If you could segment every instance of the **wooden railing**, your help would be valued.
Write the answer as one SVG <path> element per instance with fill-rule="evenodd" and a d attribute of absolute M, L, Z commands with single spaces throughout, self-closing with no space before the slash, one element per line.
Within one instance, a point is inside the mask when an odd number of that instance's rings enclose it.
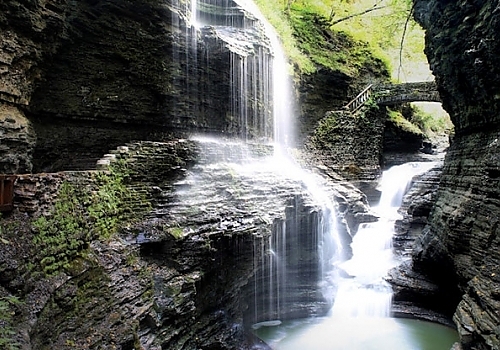
<path fill-rule="evenodd" d="M 370 84 L 344 107 L 345 110 L 349 110 L 352 114 L 353 113 L 355 112 L 365 104 L 370 98 L 371 97 L 373 84 Z"/>

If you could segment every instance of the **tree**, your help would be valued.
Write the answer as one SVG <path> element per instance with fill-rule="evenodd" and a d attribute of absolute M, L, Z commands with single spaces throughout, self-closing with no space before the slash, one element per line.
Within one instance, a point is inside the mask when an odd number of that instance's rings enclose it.
<path fill-rule="evenodd" d="M 333 6 L 330 14 L 330 18 L 328 19 L 332 22 L 331 23 L 332 26 L 339 23 L 350 19 L 359 16 L 361 16 L 370 12 L 382 9 L 387 7 L 388 6 L 383 6 L 379 4 L 383 1 L 379 0 L 378 2 L 373 5 L 373 7 L 367 9 L 360 12 L 351 14 L 347 16 L 341 18 L 337 20 L 333 21 L 334 15 L 335 17 L 335 12 Z"/>

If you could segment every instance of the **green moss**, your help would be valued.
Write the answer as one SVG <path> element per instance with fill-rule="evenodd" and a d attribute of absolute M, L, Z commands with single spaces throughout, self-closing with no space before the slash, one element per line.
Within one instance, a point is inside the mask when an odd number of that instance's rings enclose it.
<path fill-rule="evenodd" d="M 412 123 L 410 121 L 403 117 L 403 115 L 398 111 L 394 111 L 390 109 L 388 109 L 388 119 L 394 123 L 397 127 L 404 131 L 405 131 L 419 135 L 422 135 L 423 133 L 419 128 L 419 127 Z"/>
<path fill-rule="evenodd" d="M 0 325 L 1 323 L 0 332 L 0 348 L 7 350 L 15 350 L 19 349 L 19 344 L 14 341 L 13 338 L 15 334 L 13 327 L 13 321 L 12 316 L 14 313 L 13 308 L 20 303 L 19 299 L 15 297 L 2 297 L 0 300 Z"/>
<path fill-rule="evenodd" d="M 331 113 L 325 117 L 326 118 L 321 119 L 315 131 L 314 138 L 316 142 L 321 144 L 334 141 L 332 138 L 336 133 L 337 127 L 338 129 L 340 125 L 337 116 L 335 113 Z"/>
<path fill-rule="evenodd" d="M 320 15 L 298 6 L 292 6 L 290 13 L 289 19 L 294 31 L 294 35 L 299 47 L 315 64 L 320 65 L 335 71 L 339 71 L 351 76 L 356 76 L 360 75 L 365 71 L 370 71 L 376 74 L 388 77 L 388 61 L 381 57 L 374 57 L 373 50 L 366 42 L 356 41 L 348 34 L 344 32 L 335 32 L 330 30 L 330 24 L 328 20 Z"/>
<path fill-rule="evenodd" d="M 89 216 L 93 224 L 93 229 L 99 238 L 109 239 L 118 231 L 119 223 L 125 221 L 128 215 L 132 213 L 128 205 L 141 198 L 135 198 L 135 192 L 128 189 L 125 185 L 123 176 L 121 172 L 114 170 L 108 173 L 94 173 L 94 181 L 98 186 L 98 190 L 91 194 L 88 210 Z"/>
<path fill-rule="evenodd" d="M 108 240 L 118 233 L 119 228 L 140 216 L 150 207 L 140 209 L 134 208 L 134 203 L 145 203 L 144 195 L 126 186 L 125 181 L 127 174 L 124 164 L 119 164 L 108 172 L 94 172 L 90 185 L 77 185 L 66 181 L 61 185 L 53 209 L 50 214 L 40 217 L 33 222 L 35 233 L 33 241 L 37 251 L 37 264 L 46 275 L 55 274 L 64 269 L 73 270 L 72 264 L 77 258 L 85 255 L 91 241 L 96 239 Z"/>
<path fill-rule="evenodd" d="M 37 249 L 37 254 L 38 262 L 44 272 L 49 275 L 57 272 L 62 269 L 70 267 L 70 262 L 76 258 L 79 254 L 87 248 L 91 237 L 91 233 L 88 229 L 85 215 L 85 203 L 89 198 L 82 193 L 78 193 L 75 187 L 66 182 L 61 185 L 58 195 L 58 198 L 50 215 L 40 217 L 32 223 L 36 231 L 33 241 Z"/>
<path fill-rule="evenodd" d="M 179 239 L 183 237 L 183 229 L 179 227 L 171 227 L 173 228 L 168 228 L 167 231 L 170 235 L 176 239 Z"/>

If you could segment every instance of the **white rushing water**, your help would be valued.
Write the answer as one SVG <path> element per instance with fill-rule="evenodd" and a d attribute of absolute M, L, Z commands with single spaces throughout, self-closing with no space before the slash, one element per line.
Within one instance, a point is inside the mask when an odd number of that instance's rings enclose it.
<path fill-rule="evenodd" d="M 353 257 L 339 266 L 350 276 L 340 281 L 331 316 L 338 317 L 389 317 L 392 297 L 392 288 L 384 279 L 388 271 L 400 263 L 393 254 L 392 243 L 395 222 L 400 216 L 397 212 L 402 203 L 403 197 L 410 186 L 413 177 L 429 170 L 436 164 L 432 162 L 415 162 L 392 167 L 383 173 L 380 185 L 381 197 L 379 203 L 372 209 L 379 215 L 379 221 L 372 223 L 366 223 L 361 225 L 351 244 Z"/>
<path fill-rule="evenodd" d="M 293 92 L 293 82 L 290 73 L 291 69 L 277 34 L 274 28 L 262 14 L 253 1 L 249 0 L 240 0 L 243 6 L 251 11 L 259 20 L 263 25 L 269 41 L 272 52 L 272 70 L 269 77 L 271 81 L 273 121 L 273 140 L 275 144 L 276 153 L 280 157 L 288 157 L 286 154 L 286 148 L 294 146 L 295 136 L 294 124 L 296 107 Z M 298 167 L 294 165 L 289 164 L 289 166 Z M 264 79 L 268 77 L 263 76 Z"/>
<path fill-rule="evenodd" d="M 338 290 L 335 296 L 335 302 L 330 314 L 325 317 L 290 322 L 274 328 L 268 332 L 261 335 L 275 350 L 371 350 L 386 349 L 437 350 L 448 349 L 457 338 L 456 333 L 451 329 L 437 325 L 426 325 L 414 320 L 407 321 L 390 317 L 392 290 L 384 279 L 389 269 L 400 263 L 393 254 L 391 241 L 394 231 L 394 222 L 400 217 L 397 211 L 401 204 L 404 195 L 410 187 L 413 177 L 429 170 L 437 164 L 433 162 L 425 163 L 409 163 L 394 167 L 384 172 L 380 183 L 381 197 L 378 205 L 372 209 L 380 216 L 380 221 L 362 225 L 352 241 L 353 257 L 340 265 L 348 275 L 338 281 Z"/>
<path fill-rule="evenodd" d="M 273 162 L 286 176 L 292 176 L 298 181 L 302 182 L 309 192 L 316 205 L 321 208 L 317 216 L 316 231 L 307 233 L 316 237 L 318 255 L 320 259 L 318 265 L 320 269 L 319 273 L 320 279 L 319 284 L 322 288 L 325 299 L 331 300 L 332 289 L 336 281 L 336 277 L 333 268 L 341 259 L 343 251 L 337 227 L 335 206 L 318 177 L 300 167 L 289 153 L 289 149 L 295 147 L 295 99 L 293 95 L 293 82 L 290 73 L 291 69 L 284 52 L 281 43 L 275 30 L 252 1 L 247 1 L 244 6 L 249 9 L 263 24 L 273 52 L 272 67 L 273 137 L 275 151 Z M 275 278 L 270 284 L 276 283 L 275 289 L 276 293 L 291 287 L 287 285 L 287 260 L 286 225 L 284 221 L 274 234 L 269 261 L 269 278 Z M 287 306 L 279 304 L 280 296 L 270 295 L 269 300 L 277 300 L 269 306 L 278 309 L 276 316 L 280 315 L 279 308 Z M 272 320 L 258 324 L 272 325 L 280 320 Z"/>
<path fill-rule="evenodd" d="M 243 140 L 255 139 L 255 135 L 261 135 L 264 142 L 272 139 L 274 147 L 274 155 L 271 160 L 267 159 L 258 164 L 254 162 L 246 161 L 231 164 L 232 170 L 241 174 L 264 168 L 263 172 L 267 172 L 284 177 L 284 181 L 292 180 L 302 184 L 302 188 L 307 188 L 314 203 L 315 212 L 310 214 L 318 221 L 312 225 L 314 232 L 304 233 L 314 238 L 321 261 L 319 264 L 321 280 L 331 281 L 323 284 L 325 296 L 330 296 L 333 265 L 339 261 L 341 246 L 337 231 L 335 205 L 323 189 L 318 177 L 300 168 L 289 154 L 288 149 L 294 146 L 294 126 L 295 108 L 290 67 L 274 30 L 251 0 L 222 1 L 209 0 L 198 3 L 200 7 L 215 6 L 217 14 L 226 13 L 234 14 L 235 17 L 212 14 L 196 8 L 196 0 L 191 3 L 191 20 L 194 26 L 200 30 L 209 25 L 230 51 L 231 109 L 229 113 L 237 122 L 239 134 Z M 284 221 L 274 224 L 273 235 L 265 242 L 260 242 L 254 249 L 261 252 L 261 256 L 254 258 L 262 263 L 255 279 L 255 314 L 268 315 L 265 320 L 267 325 L 276 324 L 283 310 L 287 308 L 288 293 L 294 282 L 287 280 L 289 273 L 289 258 L 297 259 L 291 255 L 302 247 L 290 248 L 287 235 L 298 234 L 294 226 L 299 224 Z M 244 41 L 243 38 L 256 38 L 254 33 L 262 31 L 259 25 L 263 25 L 269 42 L 260 46 L 251 41 Z M 250 19 L 238 20 L 240 11 L 235 4 L 252 13 L 260 22 Z M 228 161 L 221 158 L 218 162 Z M 227 5 L 228 11 L 222 10 Z"/>

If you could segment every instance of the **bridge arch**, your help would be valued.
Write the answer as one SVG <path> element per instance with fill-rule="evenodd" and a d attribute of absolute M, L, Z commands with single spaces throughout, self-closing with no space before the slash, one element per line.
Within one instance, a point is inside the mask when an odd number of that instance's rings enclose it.
<path fill-rule="evenodd" d="M 394 84 L 375 85 L 371 84 L 369 85 L 347 104 L 342 109 L 354 113 L 373 97 L 377 104 L 385 106 L 395 105 L 412 102 L 435 102 L 442 103 L 435 81 L 426 81 L 424 82 L 417 82 Z"/>
<path fill-rule="evenodd" d="M 429 81 L 425 82 L 418 82 L 395 84 L 373 86 L 375 101 L 380 105 L 394 105 L 412 102 L 442 102 L 440 95 L 439 95 L 435 81 Z"/>

